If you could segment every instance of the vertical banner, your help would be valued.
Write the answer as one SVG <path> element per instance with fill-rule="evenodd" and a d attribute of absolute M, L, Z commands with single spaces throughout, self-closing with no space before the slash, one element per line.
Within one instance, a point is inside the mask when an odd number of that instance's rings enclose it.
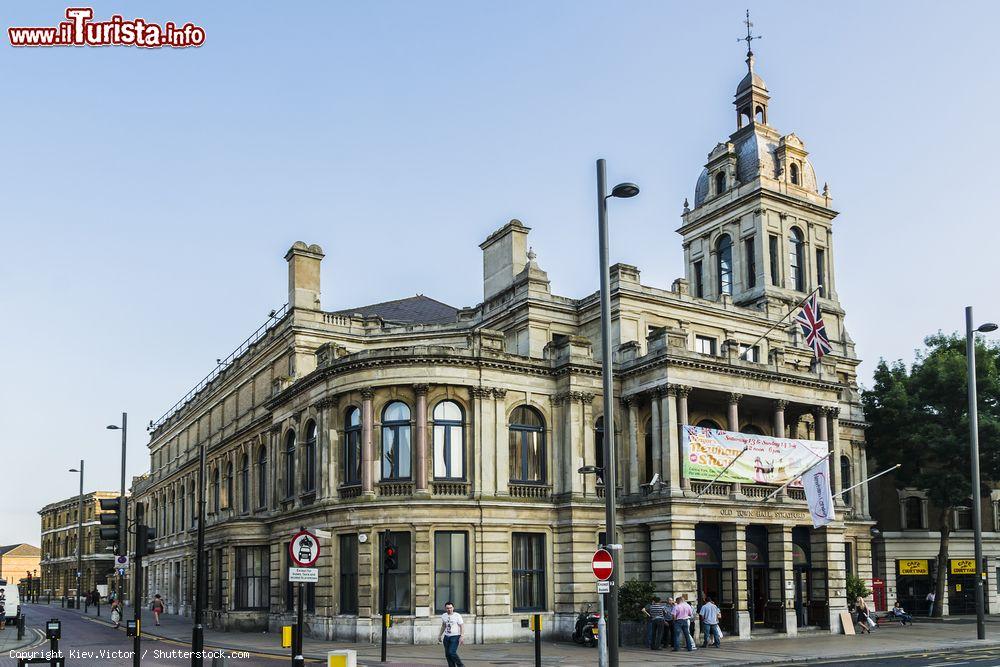
<path fill-rule="evenodd" d="M 825 458 L 801 475 L 801 480 L 803 485 L 810 514 L 813 521 L 814 528 L 819 528 L 831 523 L 834 519 L 833 499 L 831 490 L 829 474 L 829 460 Z"/>

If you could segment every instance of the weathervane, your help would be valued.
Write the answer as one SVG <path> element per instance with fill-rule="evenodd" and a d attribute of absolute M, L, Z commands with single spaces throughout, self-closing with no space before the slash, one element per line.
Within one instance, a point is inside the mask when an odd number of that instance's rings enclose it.
<path fill-rule="evenodd" d="M 749 70 L 752 72 L 753 60 L 752 41 L 762 39 L 762 36 L 752 34 L 753 23 L 750 19 L 749 9 L 747 9 L 744 23 L 747 27 L 747 32 L 746 37 L 738 38 L 738 41 L 743 41 L 747 42 L 747 62 Z"/>

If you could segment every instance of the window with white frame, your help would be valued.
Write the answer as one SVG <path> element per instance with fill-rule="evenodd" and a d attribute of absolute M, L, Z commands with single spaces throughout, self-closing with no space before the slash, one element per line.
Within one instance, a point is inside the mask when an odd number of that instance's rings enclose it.
<path fill-rule="evenodd" d="M 717 340 L 713 337 L 697 335 L 695 338 L 695 350 L 699 353 L 713 356 L 717 355 Z"/>

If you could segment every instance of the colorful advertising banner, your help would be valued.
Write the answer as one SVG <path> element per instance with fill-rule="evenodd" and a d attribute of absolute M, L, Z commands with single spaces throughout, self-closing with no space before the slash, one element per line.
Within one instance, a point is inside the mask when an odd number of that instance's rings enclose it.
<path fill-rule="evenodd" d="M 828 454 L 827 442 L 772 437 L 763 435 L 745 434 L 686 425 L 682 427 L 683 465 L 683 474 L 690 479 L 712 480 L 724 470 L 724 474 L 719 478 L 719 482 L 759 483 L 781 485 L 802 474 Z M 797 480 L 788 485 L 795 488 L 802 488 L 801 481 Z"/>

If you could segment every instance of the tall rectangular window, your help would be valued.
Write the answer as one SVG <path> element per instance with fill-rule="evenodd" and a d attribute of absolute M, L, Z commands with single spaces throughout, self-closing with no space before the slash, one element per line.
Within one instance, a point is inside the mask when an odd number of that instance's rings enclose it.
<path fill-rule="evenodd" d="M 468 563 L 467 532 L 436 532 L 435 537 L 435 579 L 434 583 L 435 593 L 435 610 L 443 613 L 446 603 L 452 601 L 457 612 L 468 612 Z"/>
<path fill-rule="evenodd" d="M 284 607 L 286 611 L 292 611 L 295 609 L 294 602 L 295 583 L 288 580 L 288 569 L 295 566 L 291 561 L 289 550 L 290 546 L 290 542 L 285 542 L 283 545 L 284 558 L 286 566 L 284 580 L 285 578 Z"/>
<path fill-rule="evenodd" d="M 546 605 L 546 575 L 545 538 L 544 534 L 522 533 L 513 533 L 512 539 L 513 610 L 516 612 L 544 610 Z"/>
<path fill-rule="evenodd" d="M 257 547 L 236 547 L 235 552 L 236 565 L 234 582 L 235 588 L 235 610 L 249 610 L 268 609 L 270 603 L 269 594 L 269 555 L 267 545 Z"/>
<path fill-rule="evenodd" d="M 741 343 L 739 346 L 739 356 L 744 360 L 756 363 L 760 363 L 760 349 L 758 345 L 751 346 Z"/>
<path fill-rule="evenodd" d="M 717 342 L 715 338 L 704 336 L 696 336 L 696 351 L 702 354 L 716 356 L 716 346 Z"/>
<path fill-rule="evenodd" d="M 845 554 L 845 570 L 847 575 L 854 575 L 854 568 L 853 545 L 851 542 L 844 542 Z"/>
<path fill-rule="evenodd" d="M 826 276 L 825 249 L 816 249 L 816 268 L 817 284 L 822 286 L 821 296 L 828 298 L 829 296 L 829 290 L 826 281 Z"/>
<path fill-rule="evenodd" d="M 339 535 L 340 561 L 339 598 L 339 614 L 358 614 L 358 538 L 356 534 Z"/>
<path fill-rule="evenodd" d="M 778 245 L 779 240 L 777 235 L 769 235 L 769 248 L 770 270 L 770 280 L 772 285 L 780 285 L 779 264 L 780 255 Z"/>
<path fill-rule="evenodd" d="M 747 272 L 746 276 L 748 289 L 756 286 L 756 269 L 755 246 L 755 241 L 754 237 L 750 237 L 744 240 L 746 267 Z"/>
<path fill-rule="evenodd" d="M 411 549 L 411 535 L 407 532 L 391 532 L 390 541 L 397 547 L 398 561 L 398 569 L 385 573 L 387 609 L 388 613 L 407 614 L 412 613 L 411 598 L 411 573 L 410 569 Z M 379 562 L 380 571 L 384 571 L 384 559 L 380 557 Z M 385 544 L 380 544 L 379 554 L 383 553 Z"/>
<path fill-rule="evenodd" d="M 694 295 L 698 298 L 704 298 L 703 266 L 701 261 L 696 261 L 693 266 L 694 282 Z"/>

